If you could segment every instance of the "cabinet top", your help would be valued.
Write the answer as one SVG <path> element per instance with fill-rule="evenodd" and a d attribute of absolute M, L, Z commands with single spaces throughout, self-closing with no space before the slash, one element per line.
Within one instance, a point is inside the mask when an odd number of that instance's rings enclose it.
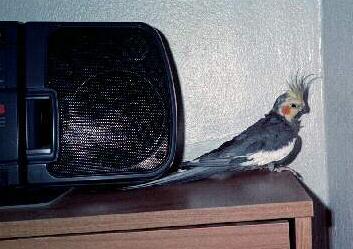
<path fill-rule="evenodd" d="M 183 226 L 232 222 L 253 221 L 313 216 L 313 205 L 311 199 L 300 182 L 289 172 L 278 173 L 250 172 L 226 179 L 220 180 L 210 179 L 202 181 L 184 184 L 127 191 L 122 191 L 112 187 L 108 188 L 86 187 L 76 188 L 56 202 L 46 207 L 0 210 L 0 237 L 14 237 L 29 236 L 98 231 L 142 229 L 158 227 Z"/>

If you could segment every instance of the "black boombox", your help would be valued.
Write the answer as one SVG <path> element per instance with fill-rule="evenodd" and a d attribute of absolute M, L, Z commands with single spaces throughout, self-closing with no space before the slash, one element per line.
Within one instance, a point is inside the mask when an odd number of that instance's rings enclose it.
<path fill-rule="evenodd" d="M 159 31 L 143 23 L 75 23 L 31 22 L 23 24 L 14 22 L 0 22 L 0 186 L 7 186 L 29 184 L 76 184 L 96 182 L 117 182 L 126 183 L 139 182 L 157 178 L 168 170 L 173 161 L 176 149 L 176 102 L 173 73 L 171 67 L 171 56 L 167 49 L 165 39 Z"/>

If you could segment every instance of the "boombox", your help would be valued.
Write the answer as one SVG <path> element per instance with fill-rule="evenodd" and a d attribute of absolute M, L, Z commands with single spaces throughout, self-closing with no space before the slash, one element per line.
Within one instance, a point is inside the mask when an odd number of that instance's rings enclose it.
<path fill-rule="evenodd" d="M 173 74 L 171 66 L 171 56 L 167 49 L 166 41 L 159 31 L 143 23 L 64 23 L 42 22 L 19 23 L 13 22 L 0 22 L 0 186 L 25 185 L 81 184 L 103 182 L 134 183 L 158 178 L 169 169 L 174 157 L 176 148 L 176 105 Z"/>

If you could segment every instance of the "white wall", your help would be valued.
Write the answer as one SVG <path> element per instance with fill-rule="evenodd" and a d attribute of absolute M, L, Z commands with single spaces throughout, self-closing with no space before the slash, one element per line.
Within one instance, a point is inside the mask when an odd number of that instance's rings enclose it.
<path fill-rule="evenodd" d="M 178 69 L 184 101 L 186 133 L 185 159 L 191 159 L 215 147 L 243 130 L 260 118 L 271 109 L 275 98 L 286 89 L 285 81 L 300 68 L 305 72 L 322 74 L 321 51 L 320 0 L 269 0 L 263 1 L 201 0 L 119 1 L 99 0 L 91 1 L 52 0 L 1 0 L 0 5 L 0 20 L 43 21 L 143 21 L 161 30 L 169 41 Z M 325 156 L 324 119 L 321 81 L 313 85 L 310 100 L 312 113 L 302 119 L 304 127 L 301 132 L 303 143 L 302 152 L 291 166 L 303 175 L 307 184 L 325 203 L 328 199 L 327 174 Z"/>

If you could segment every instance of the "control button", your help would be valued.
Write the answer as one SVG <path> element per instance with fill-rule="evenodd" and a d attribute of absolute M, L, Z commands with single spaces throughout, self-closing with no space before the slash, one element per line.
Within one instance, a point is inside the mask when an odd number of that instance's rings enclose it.
<path fill-rule="evenodd" d="M 5 81 L 5 62 L 4 64 L 5 55 L 4 50 L 0 48 L 0 87 Z"/>
<path fill-rule="evenodd" d="M 3 42 L 5 41 L 5 30 L 4 29 L 0 29 L 0 41 Z"/>
<path fill-rule="evenodd" d="M 0 28 L 0 47 L 5 45 L 5 38 L 4 34 L 5 34 L 4 30 L 1 30 Z"/>
<path fill-rule="evenodd" d="M 0 104 L 0 116 L 1 116 L 5 115 L 6 111 L 6 108 L 4 104 Z"/>

